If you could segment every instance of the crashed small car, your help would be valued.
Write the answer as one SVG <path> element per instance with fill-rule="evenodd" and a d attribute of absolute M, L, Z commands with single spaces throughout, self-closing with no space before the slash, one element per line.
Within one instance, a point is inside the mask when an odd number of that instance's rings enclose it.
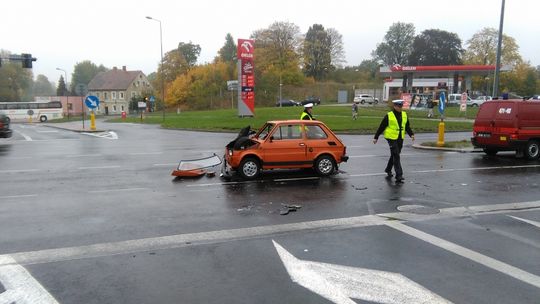
<path fill-rule="evenodd" d="M 284 120 L 280 121 L 268 121 L 256 132 L 252 132 L 249 126 L 241 130 L 236 139 L 227 144 L 222 165 L 222 176 L 229 177 L 236 171 L 242 178 L 249 180 L 255 179 L 260 175 L 262 170 L 312 168 L 321 176 L 327 176 L 336 172 L 339 164 L 348 160 L 346 153 L 346 147 L 342 142 L 323 122 L 314 120 Z"/>

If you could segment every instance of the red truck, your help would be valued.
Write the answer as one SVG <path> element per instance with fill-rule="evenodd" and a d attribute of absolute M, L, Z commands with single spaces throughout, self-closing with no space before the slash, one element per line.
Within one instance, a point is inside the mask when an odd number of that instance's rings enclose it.
<path fill-rule="evenodd" d="M 482 148 L 487 155 L 494 155 L 500 151 L 515 151 L 519 154 L 523 154 L 529 159 L 535 160 L 539 158 L 540 154 L 539 146 L 540 144 L 540 102 L 536 101 L 510 100 L 496 100 L 486 102 L 481 105 L 474 123 L 473 130 L 472 144 L 478 148 Z"/>

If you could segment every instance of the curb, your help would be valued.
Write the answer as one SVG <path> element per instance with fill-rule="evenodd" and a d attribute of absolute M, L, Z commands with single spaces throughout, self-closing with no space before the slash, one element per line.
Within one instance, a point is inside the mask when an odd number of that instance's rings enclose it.
<path fill-rule="evenodd" d="M 97 130 L 83 129 L 81 128 L 77 129 L 66 127 L 59 126 L 53 125 L 43 125 L 46 127 L 59 129 L 76 132 L 79 133 L 97 133 L 106 132 L 109 130 Z"/>
<path fill-rule="evenodd" d="M 479 153 L 484 151 L 482 149 L 470 148 L 466 148 L 462 149 L 458 148 L 436 147 L 426 146 L 422 146 L 421 144 L 413 144 L 412 147 L 418 149 L 429 150 L 433 150 L 450 151 L 464 153 Z"/>

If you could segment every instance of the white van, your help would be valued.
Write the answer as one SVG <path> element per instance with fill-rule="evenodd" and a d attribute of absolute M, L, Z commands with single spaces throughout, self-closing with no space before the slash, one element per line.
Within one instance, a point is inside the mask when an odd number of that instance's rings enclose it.
<path fill-rule="evenodd" d="M 459 106 L 461 102 L 461 94 L 449 94 L 448 97 L 447 105 L 450 106 Z M 472 101 L 470 97 L 467 97 L 467 104 L 471 104 L 471 100 Z"/>

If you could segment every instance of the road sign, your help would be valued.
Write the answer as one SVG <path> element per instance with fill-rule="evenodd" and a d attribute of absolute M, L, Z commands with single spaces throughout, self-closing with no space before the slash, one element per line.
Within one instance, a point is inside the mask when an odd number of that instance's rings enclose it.
<path fill-rule="evenodd" d="M 90 95 L 86 97 L 84 103 L 85 101 L 85 105 L 90 109 L 94 109 L 98 107 L 99 105 L 99 99 L 98 97 L 93 95 Z"/>
<path fill-rule="evenodd" d="M 138 107 L 139 109 L 143 109 L 147 107 L 147 106 L 146 102 L 138 102 Z"/>
<path fill-rule="evenodd" d="M 34 114 L 34 111 L 31 109 L 30 108 L 27 112 L 28 115 L 30 116 Z"/>
<path fill-rule="evenodd" d="M 465 92 L 461 94 L 460 107 L 460 111 L 462 112 L 466 111 L 467 107 L 467 100 L 468 94 Z"/>
<path fill-rule="evenodd" d="M 149 101 L 153 103 L 154 101 L 155 103 L 155 97 L 154 96 L 150 96 Z"/>
<path fill-rule="evenodd" d="M 446 107 L 446 99 L 445 92 L 440 92 L 439 101 L 439 107 L 438 107 L 440 114 L 444 114 L 444 111 Z"/>

